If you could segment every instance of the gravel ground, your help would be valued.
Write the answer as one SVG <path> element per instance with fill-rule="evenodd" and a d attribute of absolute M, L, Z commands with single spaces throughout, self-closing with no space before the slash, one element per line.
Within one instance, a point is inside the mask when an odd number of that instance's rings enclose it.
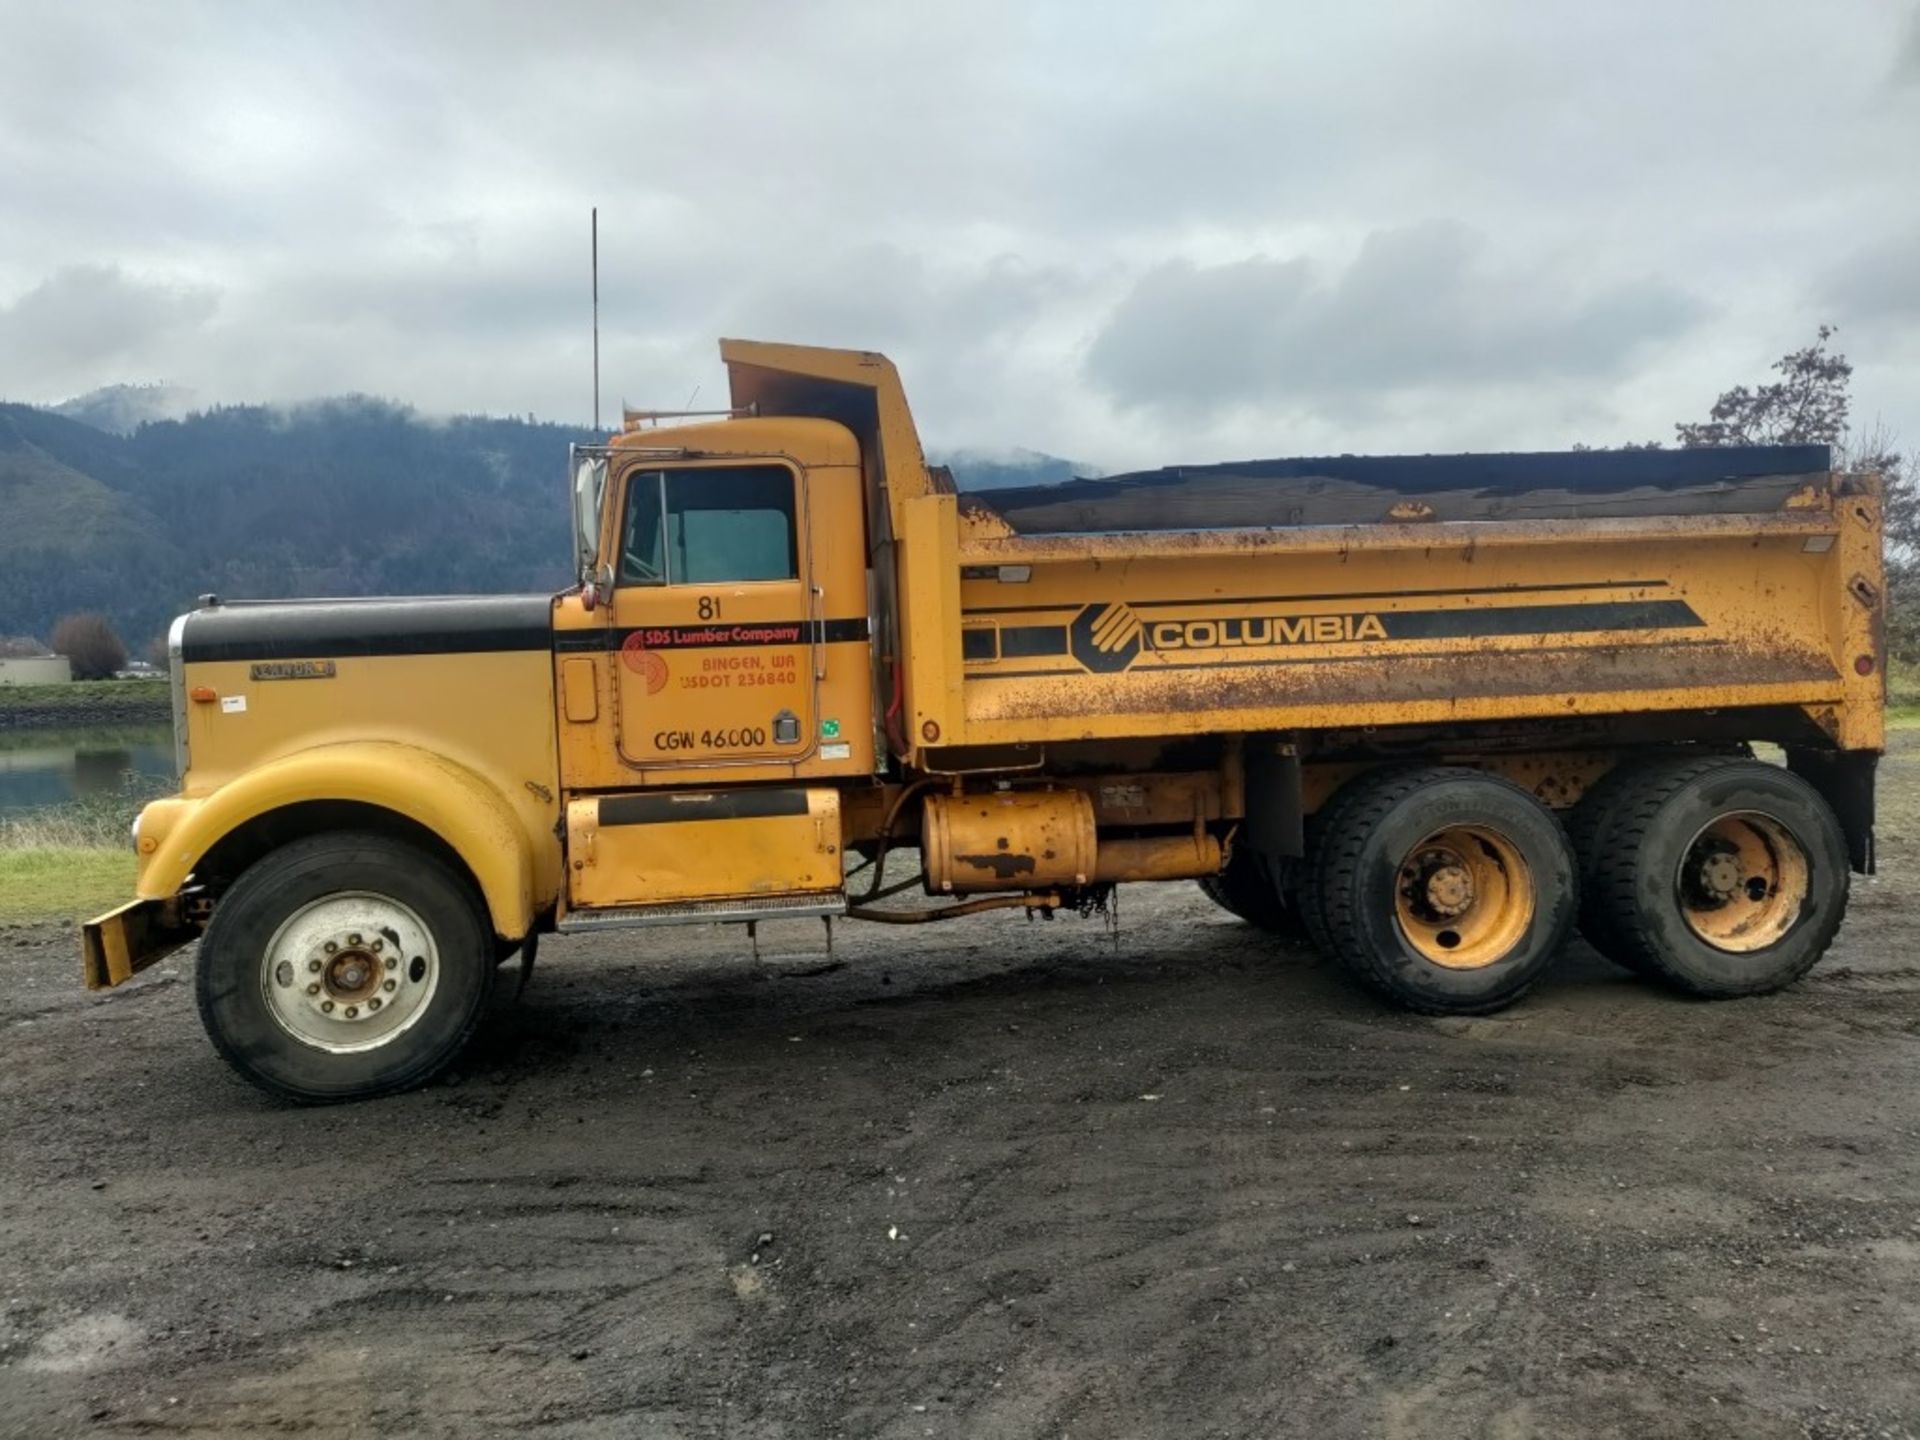
<path fill-rule="evenodd" d="M 1494 1019 L 1429 1021 L 1383 1010 L 1306 953 L 1273 947 L 1182 885 L 1124 894 L 1117 941 L 1099 922 L 992 916 L 924 933 L 844 926 L 832 969 L 753 961 L 723 932 L 669 932 L 549 943 L 526 996 L 503 1004 L 456 1076 L 423 1092 L 375 1104 L 303 1112 L 268 1100 L 226 1072 L 198 1031 L 188 953 L 106 997 L 79 991 L 70 930 L 49 925 L 0 931 L 8 1003 L 0 1083 L 0 1434 L 539 1436 L 1912 1436 L 1920 1432 L 1920 888 L 1920 745 L 1906 744 L 1884 772 L 1883 875 L 1857 884 L 1853 915 L 1830 959 L 1790 993 L 1731 1004 L 1686 1003 L 1631 980 L 1578 945 L 1522 1006 Z"/>

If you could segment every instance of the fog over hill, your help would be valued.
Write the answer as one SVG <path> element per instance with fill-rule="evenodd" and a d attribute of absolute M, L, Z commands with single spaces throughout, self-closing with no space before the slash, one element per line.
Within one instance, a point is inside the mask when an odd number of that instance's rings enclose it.
<path fill-rule="evenodd" d="M 0 403 L 0 632 L 46 637 L 58 616 L 79 609 L 104 610 L 137 652 L 204 591 L 235 597 L 454 593 L 557 588 L 567 583 L 566 447 L 589 432 L 528 419 L 438 418 L 368 397 L 342 397 L 290 407 L 222 406 L 187 414 L 195 398 L 177 386 L 110 386 L 48 409 Z M 936 451 L 964 490 L 1042 484 L 1098 472 L 1037 451 Z"/>
<path fill-rule="evenodd" d="M 116 384 L 97 389 L 49 408 L 55 413 L 108 432 L 124 436 L 130 435 L 143 424 L 157 421 L 185 419 L 198 408 L 196 393 L 190 389 L 163 382 L 145 384 Z"/>

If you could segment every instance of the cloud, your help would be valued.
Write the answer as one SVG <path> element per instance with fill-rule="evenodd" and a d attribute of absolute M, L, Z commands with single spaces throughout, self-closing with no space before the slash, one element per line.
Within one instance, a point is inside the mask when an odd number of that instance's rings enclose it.
<path fill-rule="evenodd" d="M 1881 83 L 1894 56 L 1913 74 L 1920 50 L 1911 8 L 1872 0 L 1710 0 L 1573 7 L 1481 0 L 1471 18 L 1414 0 L 1276 7 L 1261 0 L 1112 0 L 1096 25 L 1077 12 L 1004 0 L 757 5 L 738 0 L 433 5 L 185 6 L 24 6 L 0 48 L 0 393 L 48 401 L 108 383 L 170 378 L 212 401 L 288 401 L 344 391 L 387 395 L 433 412 L 492 410 L 580 421 L 590 412 L 586 211 L 600 206 L 605 397 L 670 405 L 725 392 L 712 341 L 725 332 L 889 349 L 933 444 L 1040 447 L 1109 468 L 1302 446 L 1427 448 L 1653 435 L 1811 332 L 1849 247 L 1879 253 L 1920 230 L 1920 188 L 1910 185 L 1915 90 Z M 1887 380 L 1889 418 L 1920 432 L 1914 389 Z M 1886 310 L 1887 350 L 1920 337 L 1920 318 Z"/>
<path fill-rule="evenodd" d="M 1458 390 L 1530 377 L 1601 379 L 1618 374 L 1648 346 L 1680 336 L 1705 313 L 1702 303 L 1677 287 L 1653 279 L 1583 285 L 1561 268 L 1498 262 L 1482 237 L 1458 225 L 1439 222 L 1371 233 L 1346 268 L 1337 272 L 1307 259 L 1252 258 L 1208 267 L 1181 259 L 1151 268 L 1119 306 L 1086 353 L 1086 376 L 1122 405 L 1205 412 L 1244 404 L 1296 406 L 1303 401 L 1331 401 L 1350 406 L 1406 390 Z"/>
<path fill-rule="evenodd" d="M 1891 328 L 1914 328 L 1920 320 L 1920 226 L 1857 250 L 1827 272 L 1820 285 L 1820 296 L 1846 327 L 1879 332 Z"/>
<path fill-rule="evenodd" d="M 114 265 L 73 265 L 58 270 L 0 311 L 0 390 L 48 376 L 89 376 L 110 374 L 114 365 L 145 365 L 155 353 L 205 324 L 215 314 L 220 296 L 214 288 L 133 277 Z"/>

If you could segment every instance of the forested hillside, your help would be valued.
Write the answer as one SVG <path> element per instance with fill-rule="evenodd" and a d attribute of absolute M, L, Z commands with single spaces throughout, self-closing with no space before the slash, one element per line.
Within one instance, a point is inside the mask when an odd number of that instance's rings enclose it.
<path fill-rule="evenodd" d="M 80 609 L 107 613 L 136 654 L 201 592 L 237 597 L 447 593 L 556 588 L 567 581 L 568 526 L 563 481 L 567 443 L 590 438 L 586 431 L 525 420 L 469 418 L 434 420 L 386 402 L 351 397 L 287 409 L 236 406 L 139 426 L 124 436 L 32 406 L 0 405 L 0 634 L 46 637 L 57 617 Z M 963 487 L 982 488 L 1068 478 L 1074 466 L 1034 452 L 945 456 Z M 125 405 L 74 412 L 119 417 Z"/>
<path fill-rule="evenodd" d="M 566 445 L 578 433 L 559 426 L 490 419 L 425 420 L 407 409 L 352 398 L 286 410 L 226 407 L 180 421 L 147 424 L 125 438 L 28 406 L 0 406 L 0 632 L 45 636 L 59 614 L 93 608 L 108 614 L 137 651 L 200 592 L 247 596 L 446 592 L 557 587 L 566 576 L 567 524 L 563 495 Z"/>

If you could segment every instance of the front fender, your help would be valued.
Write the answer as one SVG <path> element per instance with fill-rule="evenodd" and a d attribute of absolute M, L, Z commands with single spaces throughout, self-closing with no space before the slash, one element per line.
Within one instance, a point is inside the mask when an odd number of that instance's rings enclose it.
<path fill-rule="evenodd" d="M 157 801 L 144 810 L 140 824 L 141 863 L 135 894 L 147 900 L 173 897 L 211 849 L 239 826 L 284 807 L 314 801 L 359 802 L 392 811 L 427 828 L 457 853 L 477 881 L 498 935 L 515 940 L 528 934 L 540 909 L 557 895 L 557 841 L 541 846 L 499 790 L 469 769 L 423 748 L 392 742 L 348 742 L 313 747 L 247 771 L 207 796 Z M 555 877 L 543 884 L 545 868 L 552 868 Z"/>

